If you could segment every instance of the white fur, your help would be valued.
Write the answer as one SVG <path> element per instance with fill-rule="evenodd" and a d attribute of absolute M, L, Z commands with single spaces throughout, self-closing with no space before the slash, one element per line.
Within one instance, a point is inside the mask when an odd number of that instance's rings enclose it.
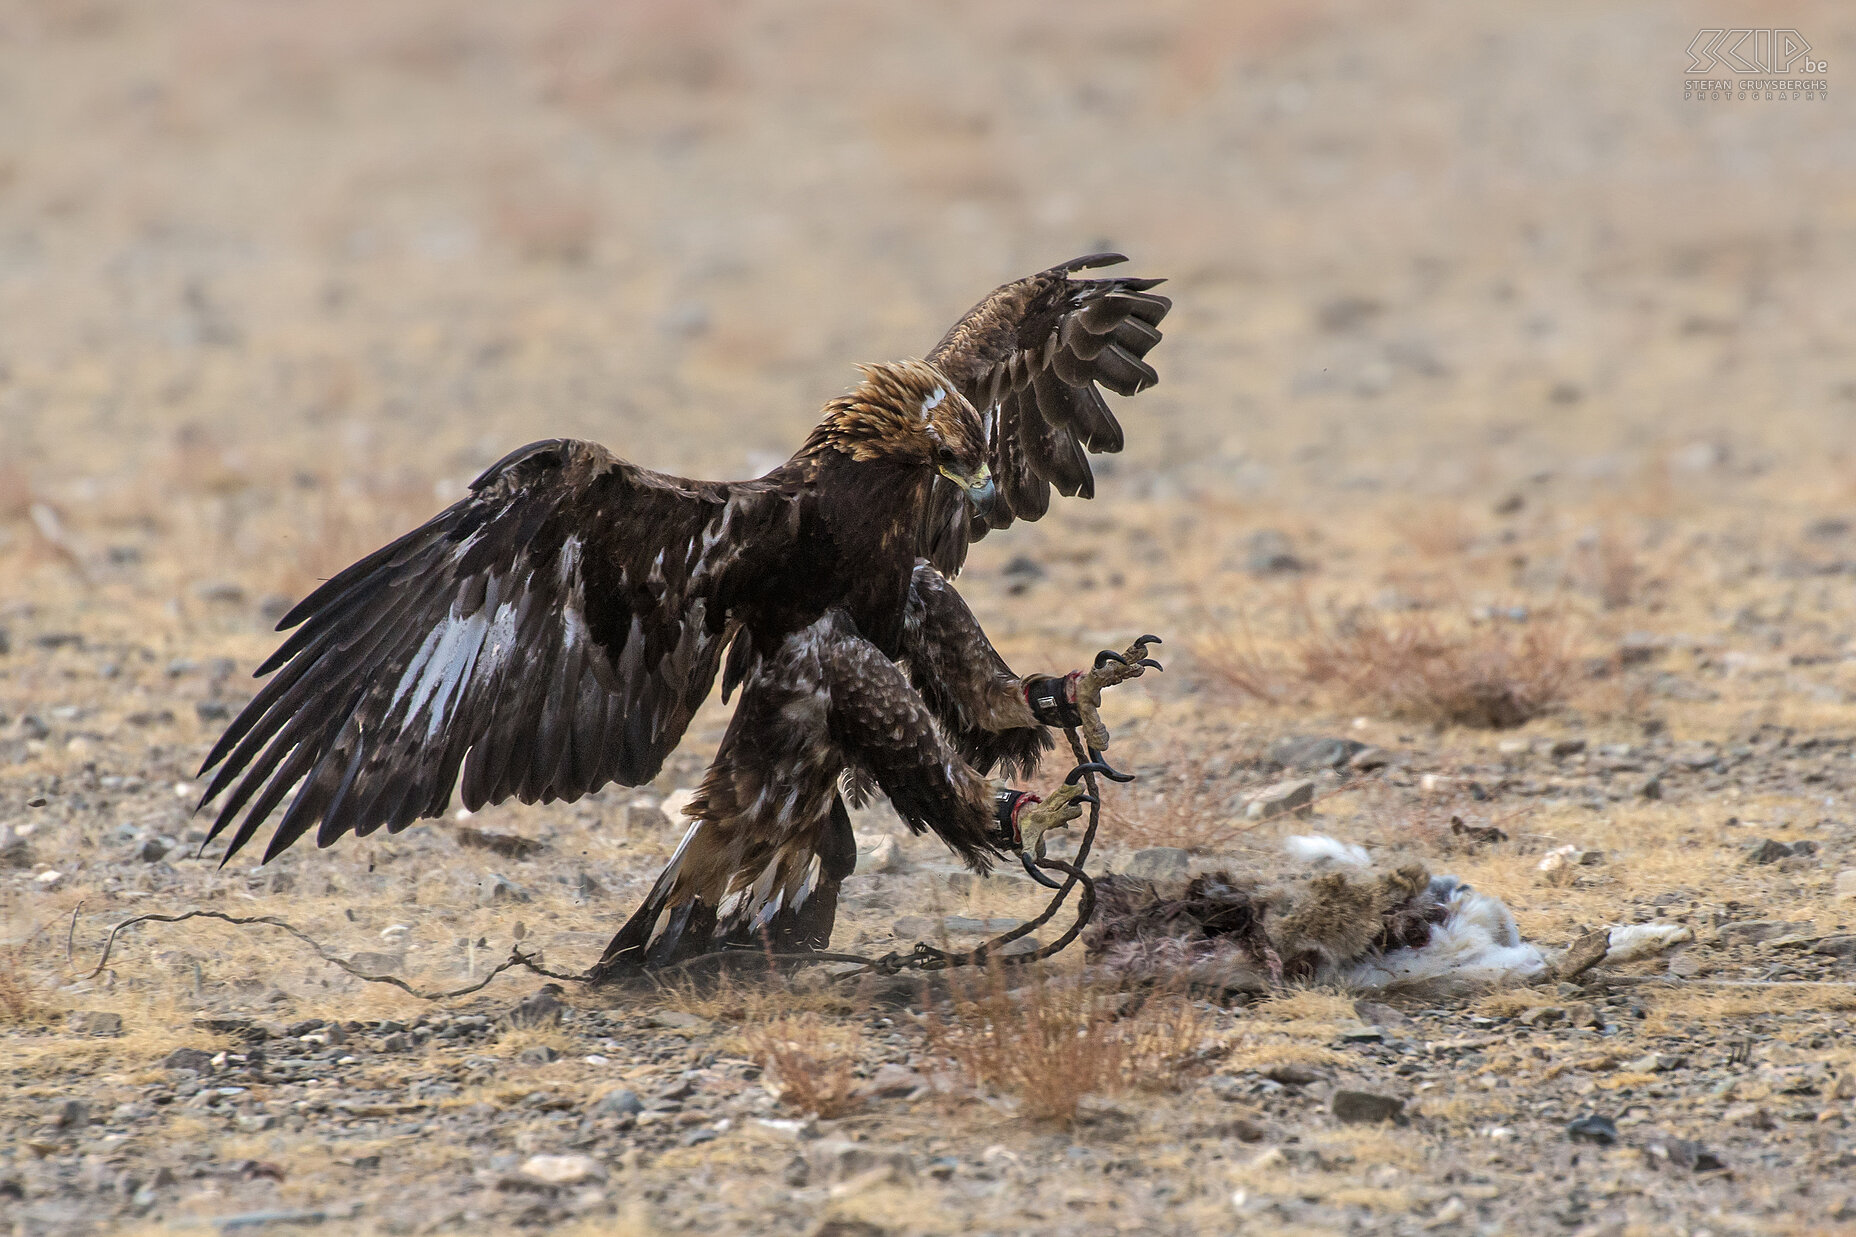
<path fill-rule="evenodd" d="M 1313 866 L 1330 863 L 1351 866 L 1368 866 L 1369 856 L 1362 847 L 1322 835 L 1293 835 L 1284 840 L 1284 849 L 1292 859 Z"/>
<path fill-rule="evenodd" d="M 1694 939 L 1690 928 L 1677 924 L 1653 923 L 1612 927 L 1608 934 L 1608 947 L 1604 962 L 1613 964 L 1634 961 L 1661 953 L 1676 944 Z"/>
<path fill-rule="evenodd" d="M 1433 928 L 1430 941 L 1420 949 L 1396 949 L 1380 957 L 1360 960 L 1341 966 L 1327 979 L 1355 989 L 1374 990 L 1421 988 L 1433 991 L 1454 991 L 1528 981 L 1546 972 L 1548 961 L 1540 948 L 1522 941 L 1512 915 L 1500 900 L 1459 884 L 1446 900 L 1446 920 Z"/>

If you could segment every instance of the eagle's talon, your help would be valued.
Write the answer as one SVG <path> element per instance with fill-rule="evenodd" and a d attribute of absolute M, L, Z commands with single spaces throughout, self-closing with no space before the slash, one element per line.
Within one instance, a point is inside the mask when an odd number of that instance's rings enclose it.
<path fill-rule="evenodd" d="M 1120 772 L 1108 764 L 1100 751 L 1092 748 L 1088 750 L 1089 762 L 1101 766 L 1096 772 L 1112 781 L 1120 783 L 1127 783 L 1136 780 L 1135 775 Z"/>
<path fill-rule="evenodd" d="M 1105 665 L 1112 662 L 1127 666 L 1128 662 L 1124 656 L 1111 650 L 1102 650 L 1096 654 L 1093 663 L 1094 669 L 1099 670 Z"/>
<path fill-rule="evenodd" d="M 1020 859 L 1026 873 L 1039 884 L 1049 889 L 1062 889 L 1062 883 L 1043 873 L 1032 856 L 1027 852 L 1020 852 Z"/>
<path fill-rule="evenodd" d="M 1086 774 L 1092 773 L 1113 774 L 1113 770 L 1107 765 L 1097 760 L 1092 760 L 1077 765 L 1067 774 L 1064 782 L 1064 786 L 1075 786 L 1081 777 Z"/>
<path fill-rule="evenodd" d="M 1148 667 L 1163 671 L 1164 667 L 1156 660 L 1152 658 L 1141 658 L 1135 664 L 1139 666 Z"/>

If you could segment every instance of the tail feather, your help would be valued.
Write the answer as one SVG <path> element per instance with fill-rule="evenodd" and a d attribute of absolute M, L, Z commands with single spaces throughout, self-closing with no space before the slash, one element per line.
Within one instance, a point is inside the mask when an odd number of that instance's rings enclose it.
<path fill-rule="evenodd" d="M 794 857 L 777 851 L 750 882 L 730 881 L 736 890 L 722 897 L 706 897 L 684 879 L 693 852 L 701 856 L 711 826 L 700 820 L 692 825 L 644 900 L 613 939 L 589 976 L 595 984 L 669 965 L 727 947 L 762 946 L 777 952 L 824 949 L 829 945 L 841 881 L 855 869 L 855 843 L 842 799 L 833 799 L 829 821 L 805 855 L 797 879 L 782 879 Z"/>

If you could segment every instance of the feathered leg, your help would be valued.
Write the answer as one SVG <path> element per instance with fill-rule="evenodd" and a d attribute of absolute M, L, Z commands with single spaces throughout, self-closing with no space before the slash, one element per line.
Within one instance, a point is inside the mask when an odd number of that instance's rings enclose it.
<path fill-rule="evenodd" d="M 855 866 L 849 820 L 838 792 L 839 776 L 849 770 L 877 783 L 913 830 L 932 829 L 972 865 L 983 870 L 998 853 L 991 784 L 965 763 L 944 738 L 928 708 L 895 665 L 859 634 L 847 616 L 834 611 L 759 659 L 715 760 L 688 812 L 697 819 L 643 904 L 613 940 L 594 972 L 596 982 L 737 943 L 815 949 L 828 945 L 840 883 Z"/>

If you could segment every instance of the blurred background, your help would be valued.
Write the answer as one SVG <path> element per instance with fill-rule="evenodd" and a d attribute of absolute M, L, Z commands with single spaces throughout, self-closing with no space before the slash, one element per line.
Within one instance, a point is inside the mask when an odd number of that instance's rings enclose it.
<path fill-rule="evenodd" d="M 517 444 L 555 434 L 594 437 L 641 464 L 704 475 L 748 476 L 786 455 L 860 361 L 922 354 L 960 312 L 993 285 L 1091 249 L 1119 248 L 1175 297 L 1156 390 L 1121 406 L 1130 448 L 1105 466 L 1095 520 L 1164 508 L 1207 557 L 1194 571 L 1268 574 L 1271 543 L 1303 568 L 1536 536 L 1540 553 L 1492 558 L 1490 587 L 1606 588 L 1572 561 L 1609 536 L 1651 552 L 1659 520 L 1716 520 L 1738 554 L 1776 528 L 1791 538 L 1852 499 L 1856 319 L 1856 128 L 1837 84 L 1856 26 L 1838 4 L 1743 4 L 1711 17 L 1684 3 L 1463 4 L 1457 0 L 880 5 L 703 0 L 481 4 L 339 0 L 9 0 L 0 12 L 0 546 L 16 608 L 68 605 L 113 619 L 135 598 L 159 600 L 178 631 L 236 604 L 235 629 L 459 494 L 470 475 Z M 1829 99 L 1685 99 L 1688 51 L 1704 21 L 1797 29 L 1828 66 Z M 1043 544 L 1050 522 L 980 547 L 978 578 Z"/>

